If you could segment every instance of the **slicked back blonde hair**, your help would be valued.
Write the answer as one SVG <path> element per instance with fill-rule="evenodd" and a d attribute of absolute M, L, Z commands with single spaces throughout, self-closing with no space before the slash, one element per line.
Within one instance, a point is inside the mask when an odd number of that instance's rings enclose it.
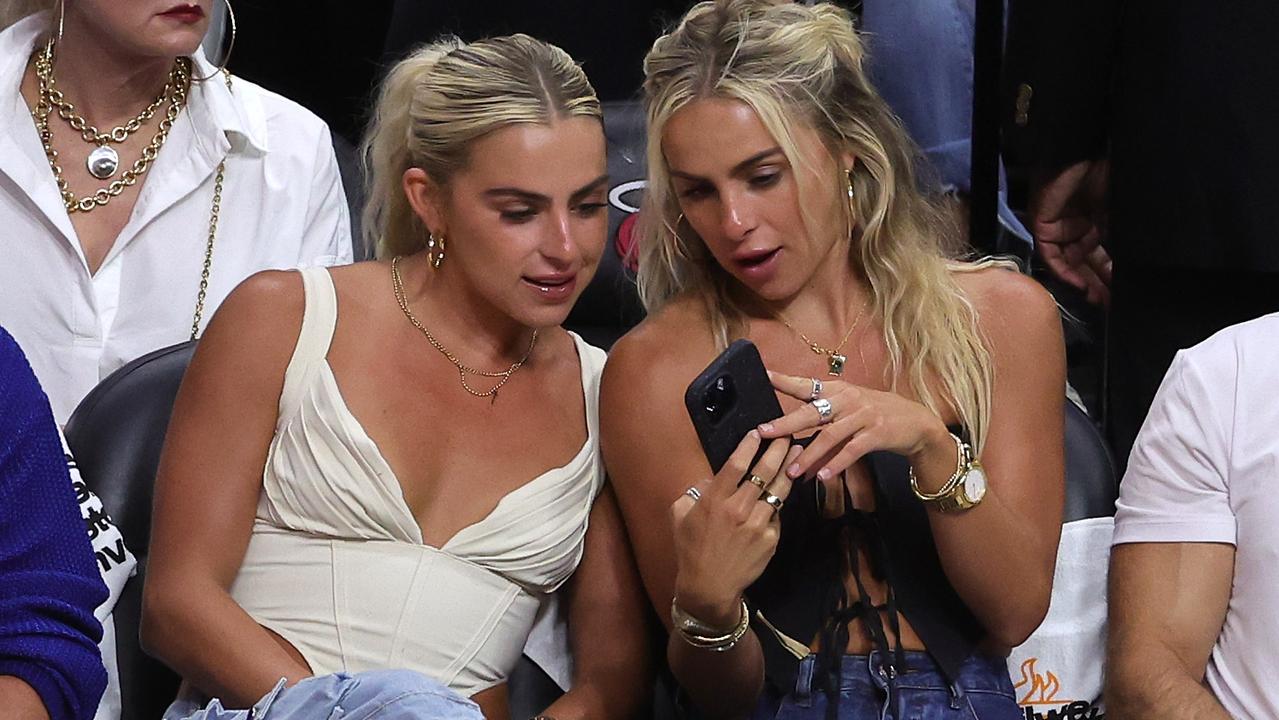
<path fill-rule="evenodd" d="M 414 167 L 423 169 L 441 187 L 466 163 L 470 142 L 496 130 L 517 123 L 549 124 L 557 119 L 578 116 L 602 118 L 599 100 L 581 68 L 561 49 L 521 33 L 466 43 L 451 37 L 419 48 L 395 66 L 383 81 L 370 127 L 360 149 L 368 182 L 368 200 L 364 213 L 365 242 L 384 258 L 422 250 L 428 231 L 410 206 L 401 185 L 404 172 Z"/>
<path fill-rule="evenodd" d="M 656 41 L 644 61 L 648 138 L 648 188 L 639 223 L 639 288 L 644 305 L 651 313 L 678 295 L 693 294 L 705 299 L 714 336 L 721 347 L 745 329 L 743 314 L 731 298 L 732 277 L 718 265 L 687 222 L 675 227 L 680 211 L 661 146 L 663 130 L 674 113 L 698 98 L 729 98 L 750 105 L 794 166 L 803 162 L 791 129 L 798 121 L 815 129 L 836 161 L 846 152 L 856 156 L 852 181 L 856 199 L 851 213 L 860 230 L 850 247 L 850 263 L 868 281 L 873 312 L 881 319 L 890 365 L 885 371 L 894 388 L 903 374 L 917 398 L 939 415 L 949 406 L 969 430 L 975 448 L 982 447 L 989 422 L 993 376 L 989 354 L 978 331 L 976 312 L 950 273 L 984 266 L 960 262 L 951 220 L 939 204 L 918 189 L 915 167 L 919 153 L 894 114 L 870 84 L 864 70 L 865 51 L 848 11 L 829 3 L 809 5 L 763 0 L 717 0 L 694 5 L 673 30 Z M 807 230 L 814 233 L 819 226 L 807 208 L 813 201 L 800 208 Z M 842 172 L 829 181 L 830 192 L 844 194 Z M 940 380 L 940 399 L 928 384 L 930 372 Z"/>

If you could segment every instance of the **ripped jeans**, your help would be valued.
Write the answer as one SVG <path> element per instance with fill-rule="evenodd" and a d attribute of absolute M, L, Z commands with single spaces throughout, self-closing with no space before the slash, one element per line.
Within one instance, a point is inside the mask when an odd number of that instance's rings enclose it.
<path fill-rule="evenodd" d="M 250 709 L 226 710 L 216 698 L 203 707 L 198 701 L 178 699 L 167 710 L 162 720 L 484 720 L 478 706 L 440 683 L 414 671 L 402 670 L 378 670 L 352 674 L 338 673 L 308 678 L 287 689 L 282 681 Z"/>

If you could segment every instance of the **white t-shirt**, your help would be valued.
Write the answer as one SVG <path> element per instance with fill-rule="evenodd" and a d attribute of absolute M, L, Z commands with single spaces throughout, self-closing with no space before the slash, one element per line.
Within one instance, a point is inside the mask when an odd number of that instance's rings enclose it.
<path fill-rule="evenodd" d="M 101 501 L 85 484 L 65 438 L 59 433 L 71 480 L 102 579 L 110 595 L 95 611 L 95 616 L 102 625 L 103 633 L 99 646 L 108 682 L 93 720 L 116 720 L 122 713 L 122 702 L 116 653 L 116 638 L 113 611 L 128 580 L 134 576 L 137 560 L 128 548 L 118 527 L 106 513 Z"/>
<path fill-rule="evenodd" d="M 303 107 L 237 77 L 230 91 L 221 77 L 191 85 L 188 101 L 144 180 L 133 213 L 96 274 L 90 277 L 81 245 L 62 201 L 27 106 L 18 90 L 36 40 L 48 26 L 47 14 L 29 17 L 0 32 L 0 321 L 22 345 L 52 405 L 57 422 L 64 425 L 77 403 L 105 376 L 142 354 L 189 338 L 207 241 L 216 166 L 227 159 L 222 200 L 202 328 L 232 288 L 258 270 L 341 264 L 352 260 L 349 214 L 327 126 Z M 195 73 L 202 78 L 215 70 L 199 55 Z"/>
<path fill-rule="evenodd" d="M 1211 653 L 1206 676 L 1210 688 L 1231 716 L 1247 718 L 1279 718 L 1279 687 L 1272 681 L 1279 661 L 1279 623 L 1274 604 L 1279 589 L 1279 429 L 1279 313 L 1225 329 L 1194 348 L 1179 352 L 1162 384 L 1134 446 L 1118 499 L 1114 544 L 1145 542 L 1204 542 L 1232 544 L 1236 549 L 1233 586 L 1223 628 Z"/>

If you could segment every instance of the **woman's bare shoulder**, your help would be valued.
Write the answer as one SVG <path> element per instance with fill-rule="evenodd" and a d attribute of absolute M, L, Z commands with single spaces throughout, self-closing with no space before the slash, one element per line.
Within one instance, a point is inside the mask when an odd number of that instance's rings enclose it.
<path fill-rule="evenodd" d="M 974 307 L 980 332 L 990 351 L 997 368 L 1045 368 L 1065 355 L 1061 311 L 1054 298 L 1034 279 L 1013 269 L 993 266 L 955 272 L 956 281 Z"/>
<path fill-rule="evenodd" d="M 953 277 L 975 308 L 980 328 L 988 333 L 1024 332 L 1033 328 L 1060 330 L 1060 310 L 1055 300 L 1039 282 L 1015 269 L 998 265 L 982 267 L 970 266 L 954 271 Z"/>
<path fill-rule="evenodd" d="M 698 298 L 678 297 L 648 316 L 619 340 L 610 351 L 605 370 L 604 383 L 624 386 L 623 394 L 639 393 L 654 384 L 687 383 L 715 356 L 715 345 L 709 329 L 704 304 Z"/>

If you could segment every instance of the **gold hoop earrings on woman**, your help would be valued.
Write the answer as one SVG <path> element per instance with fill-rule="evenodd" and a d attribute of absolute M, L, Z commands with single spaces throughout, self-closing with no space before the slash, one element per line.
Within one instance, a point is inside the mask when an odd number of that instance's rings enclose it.
<path fill-rule="evenodd" d="M 224 4 L 226 11 L 226 20 L 230 33 L 230 39 L 220 63 L 212 73 L 203 77 L 192 77 L 192 82 L 204 82 L 225 73 L 234 48 L 236 37 L 237 28 L 235 16 L 230 0 L 224 0 Z M 61 0 L 64 4 L 66 0 Z"/>
<path fill-rule="evenodd" d="M 853 182 L 853 171 L 850 167 L 844 174 L 844 181 L 848 214 L 848 234 L 851 239 L 856 225 L 857 214 L 856 209 L 856 199 Z"/>

